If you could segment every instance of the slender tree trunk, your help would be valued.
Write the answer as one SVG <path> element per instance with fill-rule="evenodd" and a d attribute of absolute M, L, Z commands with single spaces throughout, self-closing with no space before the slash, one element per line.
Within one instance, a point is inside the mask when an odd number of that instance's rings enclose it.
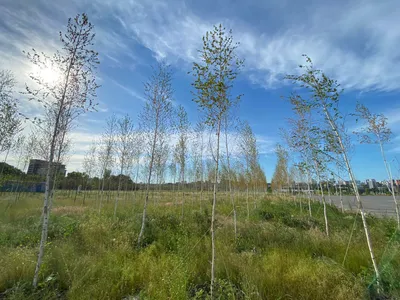
<path fill-rule="evenodd" d="M 201 137 L 201 143 L 200 160 L 201 164 L 200 173 L 201 177 L 200 186 L 200 210 L 202 210 L 203 192 L 203 185 L 204 173 L 203 156 L 203 151 L 204 143 L 203 132 L 202 130 Z"/>
<path fill-rule="evenodd" d="M 117 193 L 114 204 L 114 209 L 113 218 L 115 219 L 116 217 L 118 202 L 120 196 L 120 192 L 122 183 L 122 179 L 123 169 L 124 169 L 122 166 L 121 170 L 118 183 Z"/>
<path fill-rule="evenodd" d="M 182 219 L 184 215 L 184 205 L 185 199 L 184 182 L 184 166 L 181 166 L 181 181 L 182 197 L 182 203 L 181 208 L 182 210 L 181 214 L 182 212 Z"/>
<path fill-rule="evenodd" d="M 340 183 L 339 186 L 339 193 L 341 208 L 342 213 L 344 213 L 344 207 L 343 202 L 342 191 Z"/>
<path fill-rule="evenodd" d="M 391 192 L 395 206 L 396 215 L 397 219 L 398 229 L 400 229 L 400 216 L 399 207 L 395 193 L 392 174 L 388 164 L 382 143 L 381 141 L 380 144 L 380 148 L 382 157 L 384 161 L 385 166 L 390 183 L 389 187 L 389 191 Z"/>
<path fill-rule="evenodd" d="M 321 183 L 320 184 L 321 194 L 321 198 L 323 203 L 323 207 L 324 215 L 325 225 L 326 235 L 329 236 L 329 227 L 327 214 L 327 210 L 325 198 L 323 190 L 323 187 Z"/>
<path fill-rule="evenodd" d="M 53 162 L 56 149 L 56 145 L 57 131 L 61 129 L 59 129 L 59 124 L 63 106 L 66 91 L 67 83 L 64 89 L 64 93 L 62 98 L 54 127 L 52 139 L 50 147 L 50 152 L 47 170 L 46 175 L 45 192 L 45 196 L 43 208 L 43 212 L 42 231 L 38 257 L 33 280 L 33 287 L 36 288 L 38 281 L 39 273 L 43 258 L 45 245 L 47 240 L 48 230 L 48 226 L 52 201 L 54 195 L 55 183 L 56 185 L 57 168 L 53 168 Z M 59 151 L 57 161 L 58 162 L 60 161 L 61 149 L 64 142 L 65 132 L 64 130 L 62 137 Z M 69 77 L 70 67 L 67 74 L 67 82 Z M 53 179 L 53 182 L 50 181 Z"/>
<path fill-rule="evenodd" d="M 87 190 L 88 180 L 90 179 L 87 179 L 85 183 L 85 188 L 83 194 L 84 192 L 82 203 L 83 206 L 85 203 Z"/>
<path fill-rule="evenodd" d="M 247 220 L 249 220 L 250 213 L 249 202 L 249 183 L 247 183 L 246 188 L 246 197 L 247 213 Z"/>
<path fill-rule="evenodd" d="M 218 121 L 217 136 L 217 145 L 216 160 L 216 164 L 214 178 L 213 201 L 212 208 L 211 229 L 210 227 L 211 235 L 212 250 L 211 269 L 211 282 L 210 291 L 211 299 L 213 299 L 214 286 L 215 278 L 215 215 L 217 195 L 218 183 L 219 160 L 220 136 L 221 123 L 221 119 L 220 117 Z"/>
<path fill-rule="evenodd" d="M 232 185 L 231 174 L 230 161 L 229 148 L 228 144 L 227 125 L 227 118 L 225 115 L 225 138 L 226 152 L 227 158 L 228 176 L 229 192 L 231 204 L 232 204 L 233 212 L 234 231 L 235 237 L 235 241 L 237 238 L 237 219 L 235 201 L 233 196 Z"/>
<path fill-rule="evenodd" d="M 325 227 L 326 235 L 329 236 L 329 226 L 328 221 L 326 204 L 325 197 L 321 180 L 318 163 L 316 162 L 314 162 L 316 170 L 317 176 L 319 182 L 319 186 L 321 191 L 321 198 L 323 205 L 324 217 L 325 223 Z"/>
<path fill-rule="evenodd" d="M 101 213 L 103 198 L 104 194 L 105 178 L 105 172 L 103 172 L 103 175 L 101 187 L 101 192 L 99 206 L 99 214 Z"/>
<path fill-rule="evenodd" d="M 157 119 L 156 127 L 154 131 L 153 142 L 152 146 L 150 162 L 149 167 L 149 173 L 147 183 L 145 198 L 143 210 L 142 220 L 141 229 L 138 238 L 138 246 L 139 248 L 141 244 L 141 240 L 144 233 L 146 217 L 146 213 L 149 196 L 149 192 L 151 180 L 152 171 L 154 160 L 155 151 L 157 138 L 158 130 L 158 121 Z"/>
<path fill-rule="evenodd" d="M 300 213 L 302 216 L 302 198 L 300 193 L 299 201 L 300 203 L 299 202 L 300 208 Z M 299 189 L 299 184 L 297 184 L 297 189 L 296 193 L 297 191 L 296 195 L 299 194 L 300 188 Z"/>
<path fill-rule="evenodd" d="M 133 185 L 132 184 L 133 192 L 134 202 L 138 201 L 137 200 L 137 188 L 138 190 L 137 186 L 139 170 L 139 160 L 138 158 L 137 165 L 135 179 L 135 181 Z"/>
<path fill-rule="evenodd" d="M 201 178 L 200 185 L 200 210 L 202 210 L 203 193 L 203 178 Z"/>
<path fill-rule="evenodd" d="M 307 172 L 307 181 L 308 197 L 308 202 L 309 214 L 311 218 L 312 216 L 311 199 L 310 180 L 310 177 L 308 169 Z"/>
<path fill-rule="evenodd" d="M 47 238 L 48 230 L 49 216 L 48 211 L 49 207 L 50 186 L 51 176 L 51 168 L 49 165 L 46 176 L 45 191 L 45 197 L 44 201 L 43 212 L 42 211 L 43 218 L 41 238 L 39 249 L 39 253 L 34 275 L 33 281 L 33 285 L 36 289 L 37 286 L 39 273 L 42 262 L 44 251 L 45 245 Z M 50 157 L 50 161 L 54 160 L 53 159 L 53 155 L 51 153 Z M 51 152 L 54 152 L 54 145 L 53 144 L 51 148 L 52 148 Z"/>
<path fill-rule="evenodd" d="M 328 194 L 329 204 L 332 205 L 333 204 L 332 201 L 330 190 L 330 186 L 328 182 L 327 184 L 327 188 Z"/>
<path fill-rule="evenodd" d="M 33 287 L 36 288 L 38 283 L 39 273 L 43 258 L 45 245 L 47 240 L 48 232 L 49 216 L 49 209 L 50 209 L 49 205 L 51 193 L 51 181 L 52 177 L 54 178 L 55 174 L 52 174 L 52 170 L 55 151 L 56 145 L 56 140 L 58 127 L 61 114 L 61 109 L 62 105 L 60 105 L 60 109 L 58 114 L 54 128 L 53 133 L 52 139 L 50 147 L 50 152 L 47 170 L 46 174 L 45 189 L 45 194 L 42 215 L 43 215 L 41 239 L 39 248 L 39 252 L 34 274 L 33 281 Z"/>
<path fill-rule="evenodd" d="M 368 226 L 364 210 L 357 186 L 355 177 L 352 170 L 347 154 L 346 150 L 341 137 L 339 133 L 338 129 L 325 105 L 324 106 L 324 112 L 329 123 L 339 143 L 342 153 L 343 159 L 346 165 L 347 170 L 351 180 L 354 191 L 358 204 L 362 220 L 367 242 L 368 247 L 370 254 L 371 259 L 375 273 L 377 285 L 378 289 L 377 290 L 379 294 L 380 290 L 380 274 L 375 257 L 371 240 Z"/>
<path fill-rule="evenodd" d="M 158 200 L 159 198 L 158 203 L 159 204 L 161 202 L 162 198 L 162 177 L 161 172 L 159 176 L 158 175 L 159 179 L 158 194 L 159 195 Z"/>
<path fill-rule="evenodd" d="M 173 196 L 174 204 L 177 205 L 177 202 L 175 192 L 176 177 L 176 174 L 174 174 L 173 187 Z"/>
<path fill-rule="evenodd" d="M 59 174 L 59 169 L 58 169 L 61 159 L 62 150 L 62 146 L 64 143 L 65 136 L 66 132 L 64 130 L 62 137 L 60 145 L 60 149 L 58 150 L 57 159 L 57 165 L 55 168 L 54 174 L 53 177 L 53 184 L 50 195 L 50 198 L 48 210 L 48 214 L 50 214 L 54 200 L 54 196 L 56 188 L 57 178 L 57 177 Z"/>

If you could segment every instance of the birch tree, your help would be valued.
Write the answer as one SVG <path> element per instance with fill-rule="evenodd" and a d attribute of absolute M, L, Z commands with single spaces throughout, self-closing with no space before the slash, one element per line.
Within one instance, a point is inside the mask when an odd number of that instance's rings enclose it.
<path fill-rule="evenodd" d="M 185 191 L 184 191 L 186 176 L 185 172 L 187 167 L 188 147 L 188 138 L 190 127 L 190 125 L 187 114 L 183 106 L 179 105 L 177 113 L 177 131 L 179 136 L 177 144 L 175 149 L 176 153 L 176 158 L 179 166 L 180 174 L 179 178 L 182 192 L 182 217 L 184 212 L 185 195 Z"/>
<path fill-rule="evenodd" d="M 29 75 L 33 83 L 32 87 L 26 86 L 26 93 L 30 100 L 35 100 L 42 104 L 44 108 L 49 111 L 54 118 L 52 129 L 51 140 L 48 146 L 48 164 L 46 176 L 42 232 L 38 257 L 33 280 L 33 286 L 36 288 L 38 282 L 40 269 L 47 237 L 49 217 L 49 202 L 51 190 L 50 185 L 54 176 L 52 169 L 53 164 L 56 153 L 56 143 L 58 139 L 62 141 L 72 121 L 84 112 L 94 109 L 97 85 L 95 79 L 94 71 L 98 63 L 98 53 L 92 50 L 93 41 L 95 36 L 92 25 L 84 13 L 68 20 L 67 30 L 65 34 L 60 32 L 60 39 L 62 47 L 53 56 L 49 56 L 44 53 L 38 53 L 33 48 L 32 53 L 27 53 L 27 57 L 30 62 L 43 72 L 44 70 L 53 69 L 55 74 L 59 74 L 59 78 L 53 82 L 49 82 L 40 73 Z"/>
<path fill-rule="evenodd" d="M 134 125 L 132 120 L 129 115 L 125 115 L 117 121 L 116 137 L 116 151 L 118 159 L 119 167 L 119 177 L 118 182 L 117 193 L 114 204 L 114 219 L 116 216 L 118 203 L 122 186 L 123 184 L 122 180 L 130 165 L 129 160 L 132 158 L 131 153 L 133 146 Z"/>
<path fill-rule="evenodd" d="M 306 174 L 307 180 L 308 200 L 308 204 L 310 217 L 312 216 L 311 205 L 311 190 L 310 185 L 312 177 L 311 173 L 313 168 L 312 163 L 313 157 L 312 153 L 315 152 L 315 144 L 311 145 L 310 141 L 311 127 L 311 114 L 310 108 L 305 105 L 296 95 L 292 95 L 289 100 L 292 105 L 292 110 L 295 112 L 297 119 L 289 119 L 289 128 L 287 138 L 287 143 L 292 149 L 300 154 L 299 168 Z M 324 214 L 325 220 L 327 225 L 327 216 Z"/>
<path fill-rule="evenodd" d="M 172 153 L 172 158 L 170 163 L 168 167 L 170 175 L 172 176 L 173 181 L 172 190 L 173 194 L 174 204 L 176 204 L 175 189 L 176 181 L 177 169 L 177 165 L 175 159 L 174 153 Z"/>
<path fill-rule="evenodd" d="M 388 188 L 393 198 L 394 203 L 395 207 L 398 226 L 398 229 L 400 229 L 400 218 L 399 205 L 396 197 L 395 190 L 393 183 L 393 178 L 392 173 L 390 169 L 389 164 L 386 158 L 385 148 L 385 144 L 389 143 L 391 139 L 392 133 L 388 125 L 387 118 L 383 114 L 379 114 L 371 113 L 369 109 L 365 106 L 360 103 L 358 103 L 356 107 L 356 116 L 361 119 L 366 123 L 356 134 L 358 134 L 361 140 L 361 143 L 375 144 L 379 145 L 381 154 L 390 184 L 388 184 Z"/>
<path fill-rule="evenodd" d="M 99 213 L 101 212 L 104 194 L 105 182 L 107 178 L 109 178 L 111 171 L 110 171 L 113 166 L 114 162 L 114 156 L 116 144 L 117 120 L 116 116 L 113 114 L 107 119 L 106 124 L 105 130 L 101 137 L 100 145 L 99 150 L 99 156 L 98 158 L 100 167 L 101 177 L 101 188 L 99 206 Z"/>
<path fill-rule="evenodd" d="M 93 140 L 89 148 L 85 154 L 83 161 L 83 169 L 85 174 L 86 172 L 87 176 L 87 180 L 85 186 L 85 192 L 83 200 L 85 203 L 85 199 L 89 182 L 91 181 L 94 176 L 96 172 L 97 164 L 97 143 Z"/>
<path fill-rule="evenodd" d="M 237 238 L 237 218 L 236 207 L 233 193 L 232 182 L 232 178 L 231 163 L 229 145 L 228 139 L 229 121 L 232 121 L 227 111 L 224 116 L 223 124 L 225 139 L 225 149 L 226 155 L 227 173 L 228 179 L 229 195 L 232 206 L 233 212 L 234 233 L 235 235 L 235 241 Z"/>
<path fill-rule="evenodd" d="M 197 122 L 197 123 L 194 129 L 194 140 L 193 147 L 194 159 L 194 163 L 195 175 L 196 181 L 200 181 L 200 208 L 202 208 L 203 195 L 204 181 L 204 153 L 205 147 L 204 140 L 205 126 L 204 122 L 201 120 Z"/>
<path fill-rule="evenodd" d="M 254 167 L 257 163 L 257 157 L 258 155 L 256 143 L 256 139 L 252 130 L 248 122 L 244 122 L 240 128 L 239 148 L 240 148 L 241 155 L 244 159 L 244 176 L 246 184 L 246 195 L 247 217 L 248 221 L 250 216 L 249 195 L 249 188 L 250 184 L 254 181 L 253 175 L 255 175 L 253 171 Z"/>
<path fill-rule="evenodd" d="M 295 84 L 299 85 L 311 95 L 307 99 L 302 98 L 305 104 L 318 114 L 324 123 L 325 127 L 320 130 L 324 135 L 328 149 L 335 153 L 339 153 L 342 158 L 342 164 L 345 168 L 350 178 L 354 193 L 357 200 L 360 213 L 362 218 L 363 226 L 371 259 L 375 274 L 378 291 L 380 291 L 380 274 L 375 257 L 366 216 L 361 198 L 358 191 L 356 179 L 349 159 L 348 150 L 348 137 L 341 122 L 343 118 L 338 108 L 341 93 L 340 86 L 336 81 L 330 78 L 320 70 L 315 69 L 310 58 L 305 55 L 306 61 L 306 65 L 300 65 L 300 68 L 305 71 L 300 75 L 287 75 L 285 78 L 290 80 Z M 326 156 L 333 157 L 327 151 L 323 151 Z"/>
<path fill-rule="evenodd" d="M 10 149 L 14 136 L 21 130 L 21 122 L 17 106 L 17 100 L 13 97 L 15 83 L 16 83 L 15 79 L 13 75 L 10 71 L 0 70 L 0 134 L 0 153 L 9 149 Z"/>
<path fill-rule="evenodd" d="M 220 147 L 220 136 L 223 117 L 235 100 L 239 100 L 240 96 L 233 98 L 230 97 L 230 91 L 243 63 L 237 56 L 236 51 L 238 44 L 233 42 L 232 31 L 226 32 L 226 29 L 220 24 L 211 31 L 206 33 L 203 39 L 203 46 L 200 51 L 200 62 L 193 63 L 193 68 L 192 73 L 194 77 L 193 85 L 196 91 L 194 100 L 205 113 L 206 119 L 206 123 L 214 130 L 216 135 L 215 166 L 213 200 L 211 224 L 211 241 L 212 245 L 211 274 L 211 286 L 210 288 L 211 298 L 213 298 L 214 283 L 215 277 L 215 210 L 217 197 Z"/>
<path fill-rule="evenodd" d="M 142 155 L 143 134 L 140 130 L 136 130 L 136 131 L 134 135 L 134 142 L 132 146 L 133 165 L 136 167 L 135 178 L 133 187 L 135 191 L 134 192 L 134 196 L 136 201 L 137 188 L 137 184 L 139 179 L 139 175 L 140 167 L 141 166 L 140 162 Z"/>
<path fill-rule="evenodd" d="M 167 133 L 171 128 L 173 117 L 172 103 L 173 91 L 171 82 L 172 80 L 172 75 L 169 67 L 161 63 L 154 71 L 150 78 L 144 85 L 146 101 L 144 108 L 139 117 L 140 119 L 140 127 L 145 136 L 147 145 L 148 165 L 145 198 L 142 217 L 142 222 L 140 232 L 138 238 L 138 246 L 140 247 L 145 228 L 147 206 L 149 197 L 150 186 L 152 177 L 155 158 L 157 148 L 160 142 L 160 135 Z"/>
<path fill-rule="evenodd" d="M 274 173 L 273 174 L 271 182 L 272 189 L 279 190 L 277 191 L 282 191 L 284 187 L 284 186 L 288 186 L 289 179 L 288 164 L 288 154 L 286 150 L 282 146 L 278 144 L 276 147 L 275 151 L 277 156 L 277 162 Z"/>
<path fill-rule="evenodd" d="M 165 135 L 162 133 L 159 137 L 159 142 L 156 149 L 155 153 L 154 166 L 154 172 L 156 176 L 155 184 L 159 185 L 158 186 L 158 199 L 161 200 L 161 191 L 162 185 L 164 181 L 165 172 L 167 167 L 166 165 L 168 160 L 169 154 L 169 146 Z M 154 202 L 155 204 L 155 200 L 154 198 Z"/>

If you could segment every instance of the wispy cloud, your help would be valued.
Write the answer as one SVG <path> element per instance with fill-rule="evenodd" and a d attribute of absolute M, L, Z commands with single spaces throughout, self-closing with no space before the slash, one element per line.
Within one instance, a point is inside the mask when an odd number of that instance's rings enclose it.
<path fill-rule="evenodd" d="M 113 84 L 117 86 L 133 97 L 138 99 L 144 102 L 147 100 L 137 92 L 136 91 L 121 84 L 114 80 L 110 80 L 114 83 Z"/>
<path fill-rule="evenodd" d="M 260 156 L 261 155 L 268 155 L 272 153 L 274 153 L 276 145 L 276 140 L 270 137 L 265 135 L 261 135 L 257 134 L 256 137 Z"/>
<path fill-rule="evenodd" d="M 143 0 L 125 1 L 95 0 L 90 3 L 86 1 L 77 1 L 69 3 L 67 11 L 56 9 L 58 18 L 67 18 L 67 14 L 84 8 L 92 12 L 96 23 L 97 41 L 102 50 L 101 54 L 112 65 L 123 67 L 138 62 L 137 45 L 143 46 L 151 50 L 155 58 L 166 60 L 173 64 L 188 63 L 198 59 L 198 50 L 201 46 L 201 39 L 205 32 L 211 29 L 213 24 L 222 22 L 228 27 L 233 29 L 236 40 L 241 42 L 239 50 L 242 57 L 246 59 L 245 73 L 250 81 L 266 88 L 274 88 L 282 85 L 283 74 L 296 72 L 298 64 L 302 62 L 301 54 L 307 53 L 317 65 L 337 79 L 346 89 L 391 91 L 400 89 L 400 59 L 397 54 L 400 43 L 400 30 L 397 25 L 400 18 L 400 4 L 394 0 L 383 1 L 363 0 L 324 2 L 313 2 L 305 7 L 302 3 L 272 2 L 267 5 L 261 1 L 253 1 L 249 4 L 230 4 L 226 1 L 221 1 L 215 6 L 217 11 L 213 14 L 207 14 L 180 0 L 163 1 L 159 0 L 149 1 Z M 3 19 L 1 41 L 3 45 L 2 57 L 10 57 L 16 59 L 18 52 L 31 46 L 41 49 L 52 49 L 57 36 L 54 28 L 60 29 L 65 24 L 45 12 L 49 9 L 42 1 L 26 6 L 9 0 L 0 15 Z M 245 17 L 244 10 L 251 10 L 255 14 L 265 13 L 265 18 L 254 20 Z M 58 0 L 49 5 L 58 8 L 67 1 Z M 236 9 L 234 14 L 229 13 L 230 9 L 223 9 L 232 6 Z M 282 15 L 281 21 L 277 19 L 276 15 Z M 6 24 L 16 24 L 12 27 Z"/>
<path fill-rule="evenodd" d="M 234 21 L 227 18 L 218 19 L 196 14 L 182 1 L 172 1 L 167 3 L 163 1 L 138 1 L 124 5 L 119 2 L 111 6 L 113 13 L 117 15 L 125 30 L 132 35 L 143 45 L 152 51 L 157 59 L 166 59 L 172 62 L 182 61 L 187 63 L 197 59 L 197 50 L 201 45 L 201 37 L 212 25 L 221 21 L 233 28 L 235 36 L 241 42 L 240 53 L 246 60 L 246 73 L 251 81 L 267 88 L 273 88 L 281 85 L 283 74 L 296 72 L 299 63 L 303 63 L 301 55 L 305 52 L 313 59 L 314 63 L 336 78 L 346 89 L 391 91 L 400 89 L 400 73 L 396 71 L 400 66 L 400 61 L 396 50 L 400 45 L 400 31 L 397 25 L 400 18 L 400 5 L 395 1 L 352 1 L 346 4 L 340 2 L 319 4 L 316 2 L 312 3 L 307 11 L 307 17 L 295 17 L 291 20 L 283 18 L 284 23 L 280 24 L 282 29 L 273 31 L 268 28 L 276 28 L 277 24 L 265 22 L 251 24 L 241 19 L 240 10 Z M 288 6 L 271 5 L 269 15 L 276 14 L 294 15 L 300 4 Z M 262 8 L 262 1 L 253 5 L 254 10 Z M 98 0 L 100 5 L 105 3 Z"/>

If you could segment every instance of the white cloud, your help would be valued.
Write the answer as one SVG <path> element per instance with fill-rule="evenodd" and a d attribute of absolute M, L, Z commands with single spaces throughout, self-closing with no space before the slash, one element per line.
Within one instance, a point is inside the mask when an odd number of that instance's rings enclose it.
<path fill-rule="evenodd" d="M 242 57 L 246 59 L 246 73 L 251 81 L 267 88 L 273 88 L 281 85 L 281 80 L 284 74 L 296 72 L 298 64 L 303 62 L 301 55 L 305 53 L 311 57 L 316 65 L 337 79 L 346 89 L 391 91 L 400 89 L 400 73 L 396 71 L 400 68 L 400 60 L 397 53 L 400 45 L 400 30 L 397 25 L 400 18 L 399 4 L 395 1 L 378 2 L 370 0 L 366 1 L 355 1 L 345 4 L 339 2 L 335 4 L 310 4 L 307 17 L 296 18 L 290 23 L 286 18 L 281 31 L 271 32 L 267 26 L 276 24 L 263 23 L 262 27 L 240 20 L 240 11 L 237 12 L 237 20 L 203 18 L 195 14 L 181 1 L 164 2 L 160 1 L 140 1 L 125 3 L 118 2 L 114 5 L 108 3 L 123 25 L 126 31 L 135 37 L 139 42 L 152 51 L 157 59 L 165 59 L 171 62 L 181 61 L 189 63 L 197 59 L 197 51 L 201 46 L 201 37 L 212 25 L 221 21 L 233 27 L 235 36 L 241 43 L 239 50 Z M 299 7 L 295 5 L 281 7 L 270 5 L 271 14 L 291 14 Z M 100 5 L 104 2 L 99 0 Z"/>
<path fill-rule="evenodd" d="M 390 109 L 385 113 L 382 113 L 387 117 L 389 126 L 391 126 L 394 131 L 398 131 L 400 128 L 400 127 L 395 125 L 398 125 L 399 122 L 400 124 L 400 107 L 392 107 L 394 108 Z"/>
<path fill-rule="evenodd" d="M 250 69 L 250 78 L 268 88 L 275 87 L 280 81 L 283 75 L 289 73 L 295 73 L 299 63 L 304 63 L 301 55 L 306 54 L 311 57 L 315 65 L 334 77 L 347 89 L 370 90 L 380 90 L 385 91 L 396 90 L 400 89 L 400 73 L 396 71 L 400 65 L 400 61 L 396 50 L 400 45 L 400 31 L 397 25 L 400 18 L 400 11 L 393 10 L 393 5 L 399 7 L 399 5 L 389 1 L 382 2 L 370 1 L 353 1 L 351 5 L 329 10 L 325 10 L 323 6 L 315 8 L 312 15 L 301 19 L 302 24 L 296 24 L 282 32 L 266 35 L 249 31 L 241 33 L 245 42 L 241 44 L 241 51 Z M 343 4 L 338 2 L 338 6 Z"/>
<path fill-rule="evenodd" d="M 274 153 L 276 146 L 276 142 L 273 138 L 263 135 L 256 134 L 256 138 L 259 151 L 259 154 L 262 155 L 268 155 L 272 153 Z"/>
<path fill-rule="evenodd" d="M 144 102 L 147 100 L 137 92 L 134 90 L 121 84 L 116 81 L 111 79 L 112 83 L 120 88 L 133 97 L 138 99 Z"/>
<path fill-rule="evenodd" d="M 88 9 L 92 12 L 97 34 L 96 42 L 101 49 L 100 53 L 109 63 L 122 68 L 137 63 L 136 45 L 139 44 L 151 50 L 157 60 L 163 59 L 174 64 L 184 63 L 185 67 L 198 58 L 198 50 L 201 46 L 201 37 L 215 24 L 222 22 L 228 27 L 233 29 L 236 40 L 241 42 L 239 52 L 246 61 L 245 73 L 252 82 L 268 88 L 274 88 L 282 84 L 281 79 L 284 74 L 296 72 L 297 65 L 303 62 L 301 54 L 306 53 L 311 57 L 316 65 L 337 79 L 346 89 L 391 91 L 400 89 L 400 59 L 398 52 L 400 45 L 400 28 L 397 23 L 400 18 L 400 4 L 395 0 L 382 1 L 362 0 L 327 2 L 313 2 L 305 6 L 301 3 L 287 2 L 280 3 L 272 2 L 267 5 L 261 1 L 252 1 L 248 8 L 258 12 L 265 12 L 265 19 L 244 19 L 240 10 L 248 7 L 235 4 L 235 15 L 230 15 L 223 10 L 210 14 L 199 13 L 182 0 L 163 1 L 159 0 L 116 1 L 104 0 L 67 2 L 62 0 L 57 0 L 50 6 L 58 9 L 57 18 L 66 17 L 77 10 Z M 43 50 L 54 49 L 57 37 L 56 30 L 64 28 L 62 20 L 53 18 L 44 12 L 45 3 L 39 1 L 37 5 L 24 5 L 22 10 L 19 6 L 4 7 L 0 14 L 7 24 L 15 24 L 12 30 L 4 31 L 0 36 L 1 44 L 6 45 L 0 53 L 6 62 L 5 66 L 16 70 L 21 64 L 19 51 L 33 47 Z M 214 7 L 221 9 L 231 4 L 222 2 Z M 63 11 L 58 10 L 62 5 Z"/>

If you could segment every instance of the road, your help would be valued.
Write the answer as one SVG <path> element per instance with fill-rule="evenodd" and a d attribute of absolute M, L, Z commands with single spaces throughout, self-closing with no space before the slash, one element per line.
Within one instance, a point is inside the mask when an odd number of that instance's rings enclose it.
<path fill-rule="evenodd" d="M 361 196 L 363 205 L 366 211 L 370 213 L 385 216 L 395 216 L 395 207 L 394 202 L 392 196 Z M 343 196 L 343 205 L 346 210 L 357 210 L 357 204 L 355 196 Z M 331 196 L 332 201 L 336 206 L 340 207 L 340 196 Z M 326 202 L 329 203 L 329 199 L 326 195 Z"/>

